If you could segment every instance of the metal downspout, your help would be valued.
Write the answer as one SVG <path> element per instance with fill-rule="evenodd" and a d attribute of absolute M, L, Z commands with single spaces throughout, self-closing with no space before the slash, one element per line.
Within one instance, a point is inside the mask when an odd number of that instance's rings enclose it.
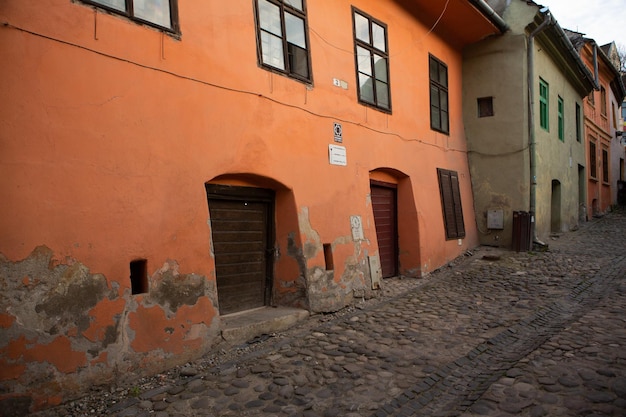
<path fill-rule="evenodd" d="M 534 38 L 540 33 L 548 27 L 548 25 L 554 22 L 551 14 L 548 8 L 544 8 L 539 11 L 544 15 L 544 21 L 536 28 L 531 32 L 528 38 L 527 61 L 528 104 L 529 144 L 530 176 L 530 211 L 532 218 L 532 236 L 533 242 L 545 246 L 546 244 L 538 239 L 536 232 L 536 189 L 537 185 L 536 172 L 536 146 L 534 113 L 535 101 L 534 86 L 535 82 L 534 77 Z"/>

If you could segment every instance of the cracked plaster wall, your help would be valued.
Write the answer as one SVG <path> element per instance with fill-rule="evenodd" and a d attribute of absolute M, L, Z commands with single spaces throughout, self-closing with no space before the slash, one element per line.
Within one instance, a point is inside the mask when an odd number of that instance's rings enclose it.
<path fill-rule="evenodd" d="M 217 340 L 216 299 L 215 283 L 200 275 L 180 273 L 178 264 L 170 259 L 151 278 L 150 292 L 131 296 L 130 290 L 98 273 L 93 273 L 77 260 L 57 261 L 51 249 L 40 245 L 24 260 L 13 262 L 0 254 L 0 303 L 3 307 L 0 313 L 0 415 L 10 412 L 27 414 L 32 411 L 54 405 L 80 394 L 84 387 L 110 382 L 129 380 L 184 362 L 203 353 Z"/>
<path fill-rule="evenodd" d="M 305 276 L 308 304 L 311 312 L 333 312 L 352 304 L 355 298 L 369 298 L 373 296 L 369 266 L 367 262 L 367 251 L 362 248 L 363 241 L 355 241 L 349 236 L 341 236 L 335 239 L 330 246 L 336 260 L 345 259 L 342 265 L 335 264 L 335 270 L 327 270 L 319 265 L 324 264 L 323 253 L 323 243 L 318 232 L 312 227 L 307 206 L 300 209 L 298 218 L 300 230 L 303 237 L 303 247 L 301 251 L 291 251 L 297 255 Z"/>

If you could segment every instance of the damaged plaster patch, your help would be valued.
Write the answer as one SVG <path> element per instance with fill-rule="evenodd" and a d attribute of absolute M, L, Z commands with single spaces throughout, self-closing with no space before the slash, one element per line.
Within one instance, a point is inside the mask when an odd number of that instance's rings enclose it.
<path fill-rule="evenodd" d="M 306 238 L 304 245 L 303 253 L 306 259 L 314 258 L 323 246 L 318 232 L 313 229 L 310 222 L 308 207 L 302 207 L 298 215 L 298 220 L 300 231 Z"/>
<path fill-rule="evenodd" d="M 13 263 L 4 258 L 0 259 L 0 285 L 3 289 L 0 299 L 2 305 L 6 306 L 6 311 L 15 317 L 16 324 L 28 328 L 46 332 L 51 335 L 63 333 L 70 327 L 78 326 L 79 330 L 85 330 L 89 325 L 88 311 L 109 294 L 106 279 L 102 274 L 91 274 L 86 266 L 74 261 L 71 265 L 55 264 L 52 250 L 44 246 L 39 246 L 28 257 L 21 261 Z"/>
<path fill-rule="evenodd" d="M 199 298 L 206 295 L 205 277 L 195 274 L 180 274 L 178 270 L 178 264 L 174 261 L 168 260 L 166 264 L 158 271 L 153 278 L 154 286 L 150 293 L 150 297 L 163 306 L 168 305 L 171 311 L 176 312 L 178 308 L 184 305 L 192 306 L 196 304 Z"/>
<path fill-rule="evenodd" d="M 106 295 L 107 289 L 107 285 L 105 277 L 99 274 L 90 275 L 88 268 L 81 264 L 75 263 L 65 270 L 55 288 L 47 294 L 42 303 L 35 305 L 35 311 L 38 313 L 44 312 L 48 317 L 57 317 L 61 326 L 65 325 L 76 320 L 79 330 L 82 331 L 89 327 L 89 320 L 84 313 L 88 311 L 92 308 Z"/>

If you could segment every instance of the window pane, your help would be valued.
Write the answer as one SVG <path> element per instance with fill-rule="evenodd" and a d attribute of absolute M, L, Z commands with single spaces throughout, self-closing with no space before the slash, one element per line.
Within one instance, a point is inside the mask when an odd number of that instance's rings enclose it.
<path fill-rule="evenodd" d="M 449 130 L 449 124 L 448 117 L 448 113 L 444 111 L 442 111 L 441 114 L 441 125 L 440 129 L 445 132 L 448 132 Z"/>
<path fill-rule="evenodd" d="M 439 112 L 437 108 L 431 105 L 431 128 L 440 130 L 441 128 L 440 121 Z"/>
<path fill-rule="evenodd" d="M 302 0 L 285 0 L 284 3 L 298 10 L 303 11 L 303 4 Z"/>
<path fill-rule="evenodd" d="M 369 23 L 368 19 L 357 13 L 355 13 L 355 30 L 357 39 L 358 39 L 369 44 L 371 44 L 369 32 Z"/>
<path fill-rule="evenodd" d="M 438 81 L 438 65 L 436 61 L 432 59 L 430 61 L 429 69 L 429 73 L 430 79 L 434 81 Z"/>
<path fill-rule="evenodd" d="M 92 0 L 103 5 L 122 11 L 126 11 L 125 1 L 123 0 Z"/>
<path fill-rule="evenodd" d="M 141 19 L 157 24 L 161 26 L 171 28 L 170 7 L 169 0 L 133 0 L 134 16 Z"/>
<path fill-rule="evenodd" d="M 369 51 L 361 47 L 357 47 L 357 53 L 358 71 L 367 75 L 370 76 L 372 75 L 371 58 Z"/>
<path fill-rule="evenodd" d="M 278 36 L 282 36 L 280 13 L 279 8 L 265 0 L 259 0 L 259 16 L 260 24 L 261 28 Z"/>
<path fill-rule="evenodd" d="M 436 87 L 431 85 L 430 96 L 431 107 L 432 106 L 438 108 L 440 107 L 439 98 L 439 91 Z"/>
<path fill-rule="evenodd" d="M 360 99 L 367 102 L 374 103 L 374 94 L 373 89 L 372 78 L 368 76 L 363 74 L 359 74 L 360 95 Z"/>
<path fill-rule="evenodd" d="M 389 99 L 388 85 L 385 83 L 376 80 L 376 91 L 377 105 L 381 107 L 389 109 L 390 106 Z"/>
<path fill-rule="evenodd" d="M 294 44 L 302 48 L 306 48 L 306 44 L 304 24 L 303 20 L 289 13 L 285 13 L 285 24 L 286 28 L 287 40 L 289 43 Z"/>
<path fill-rule="evenodd" d="M 374 54 L 374 63 L 375 75 L 376 79 L 384 82 L 388 82 L 387 69 L 387 60 L 380 56 Z"/>
<path fill-rule="evenodd" d="M 266 32 L 261 32 L 261 41 L 262 57 L 263 63 L 281 69 L 285 69 L 284 63 L 283 52 L 283 47 L 282 38 L 272 35 Z"/>
<path fill-rule="evenodd" d="M 447 69 L 445 66 L 441 65 L 439 65 L 439 82 L 442 86 L 447 87 Z"/>
<path fill-rule="evenodd" d="M 290 71 L 295 74 L 308 79 L 309 75 L 308 60 L 308 55 L 306 50 L 295 45 L 288 44 L 289 62 Z"/>
<path fill-rule="evenodd" d="M 373 46 L 378 49 L 386 52 L 385 37 L 385 29 L 381 26 L 375 23 L 372 23 L 372 28 Z"/>
<path fill-rule="evenodd" d="M 447 111 L 448 109 L 448 96 L 446 92 L 444 91 L 440 91 L 440 108 L 443 110 Z"/>

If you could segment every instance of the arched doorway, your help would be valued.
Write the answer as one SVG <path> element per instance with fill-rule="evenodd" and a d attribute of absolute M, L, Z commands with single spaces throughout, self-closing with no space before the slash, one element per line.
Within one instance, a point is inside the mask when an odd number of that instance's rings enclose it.
<path fill-rule="evenodd" d="M 416 202 L 410 177 L 396 169 L 385 167 L 370 171 L 370 198 L 383 278 L 401 275 L 414 277 L 421 276 L 419 218 L 416 207 Z"/>
<path fill-rule="evenodd" d="M 370 184 L 372 207 L 379 251 L 379 254 L 383 278 L 392 277 L 398 275 L 398 246 L 397 203 L 397 187 L 395 184 L 373 180 L 371 180 Z"/>

